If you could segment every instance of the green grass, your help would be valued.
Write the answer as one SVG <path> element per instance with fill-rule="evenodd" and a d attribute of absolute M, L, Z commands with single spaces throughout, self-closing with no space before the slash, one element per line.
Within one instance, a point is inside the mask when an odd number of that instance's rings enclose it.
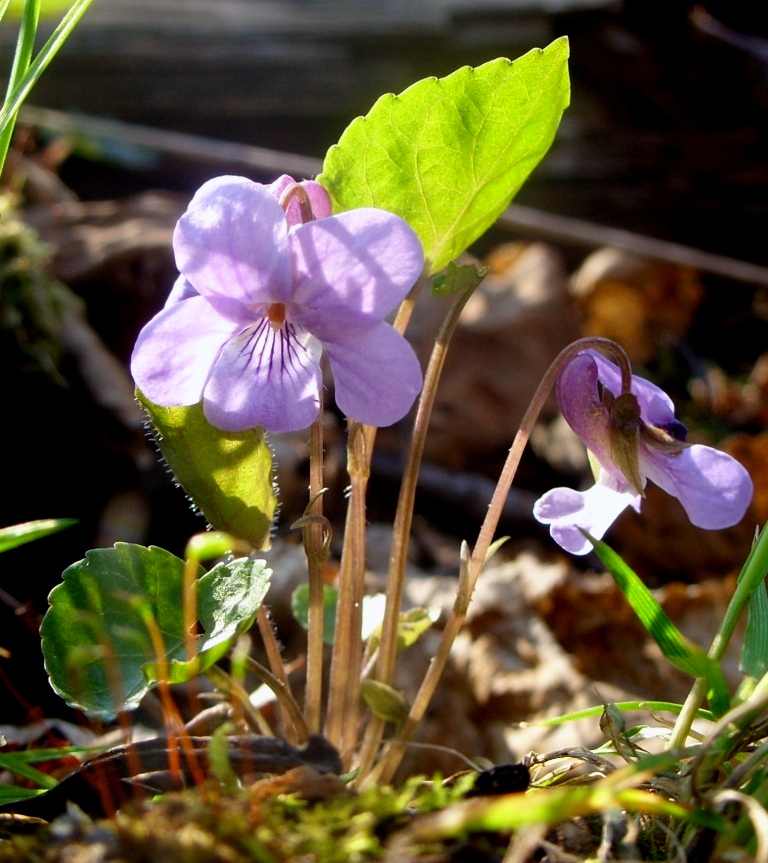
<path fill-rule="evenodd" d="M 41 5 L 41 17 L 51 17 L 63 15 L 69 8 L 71 4 L 71 0 L 42 0 Z M 7 14 L 9 18 L 18 19 L 20 18 L 24 8 L 24 0 L 10 0 Z"/>

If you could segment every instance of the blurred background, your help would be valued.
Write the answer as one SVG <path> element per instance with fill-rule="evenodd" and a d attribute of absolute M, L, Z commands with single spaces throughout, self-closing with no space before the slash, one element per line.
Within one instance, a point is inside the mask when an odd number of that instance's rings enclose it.
<path fill-rule="evenodd" d="M 756 220 L 765 214 L 766 188 L 765 140 L 768 103 L 768 37 L 759 5 L 743 0 L 710 0 L 700 4 L 679 0 L 216 0 L 97 0 L 36 89 L 33 104 L 321 157 L 355 115 L 365 113 L 381 93 L 400 91 L 426 75 L 445 75 L 463 65 L 476 65 L 499 56 L 516 57 L 565 33 L 571 39 L 572 103 L 549 158 L 526 187 L 520 202 L 647 232 L 734 255 L 766 254 L 751 244 Z M 157 180 L 190 191 L 198 179 L 165 169 L 153 176 L 149 165 L 128 177 L 100 176 L 91 168 L 81 177 L 74 161 L 63 174 L 79 181 L 81 195 L 103 197 Z M 6 58 L 13 31 L 5 26 L 1 46 Z"/>

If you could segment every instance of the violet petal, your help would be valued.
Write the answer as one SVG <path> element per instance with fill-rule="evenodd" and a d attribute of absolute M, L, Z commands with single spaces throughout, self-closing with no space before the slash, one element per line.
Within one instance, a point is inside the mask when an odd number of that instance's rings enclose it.
<path fill-rule="evenodd" d="M 200 294 L 230 297 L 249 304 L 287 302 L 291 299 L 291 276 L 288 249 L 288 228 L 283 211 L 266 187 L 241 177 L 224 176 L 208 181 L 197 192 L 177 224 L 173 239 L 177 267 Z"/>
<path fill-rule="evenodd" d="M 598 381 L 599 367 L 592 353 L 586 351 L 579 354 L 570 361 L 559 375 L 556 386 L 556 397 L 562 413 L 571 428 L 593 454 L 602 467 L 608 470 L 617 478 L 621 475 L 613 462 L 609 433 L 609 415 L 606 407 L 601 403 L 598 390 Z"/>
<path fill-rule="evenodd" d="M 382 427 L 390 425 L 403 418 L 411 407 L 422 386 L 422 372 L 417 357 L 408 342 L 388 324 L 381 322 L 358 336 L 348 335 L 338 342 L 324 342 L 334 377 L 336 404 L 345 415 L 365 424 Z"/>
<path fill-rule="evenodd" d="M 720 529 L 732 526 L 742 519 L 752 498 L 753 484 L 748 472 L 740 463 L 725 453 L 704 445 L 694 445 L 675 455 L 655 452 L 641 448 L 641 468 L 654 483 L 680 500 L 691 522 L 696 526 L 707 529 Z"/>
<path fill-rule="evenodd" d="M 638 400 L 643 420 L 647 423 L 665 428 L 677 422 L 675 416 L 674 405 L 670 397 L 660 388 L 646 379 L 633 375 L 631 390 Z M 593 358 L 597 366 L 598 378 L 601 384 L 609 389 L 614 396 L 619 396 L 622 387 L 621 372 L 618 366 L 596 351 L 588 350 L 583 353 Z"/>
<path fill-rule="evenodd" d="M 163 308 L 167 308 L 178 302 L 180 302 L 194 296 L 199 296 L 199 294 L 188 280 L 183 276 L 179 276 L 174 284 Z"/>
<path fill-rule="evenodd" d="M 331 218 L 302 225 L 291 232 L 290 237 L 295 282 L 293 301 L 300 316 L 294 318 L 323 341 L 327 338 L 341 340 L 350 327 L 358 328 L 382 319 L 400 303 L 418 278 L 423 265 L 423 251 L 417 236 L 403 220 L 389 213 L 373 209 L 361 209 L 346 212 Z"/>
<path fill-rule="evenodd" d="M 160 312 L 142 329 L 135 345 L 131 360 L 131 372 L 140 391 L 152 402 L 167 407 L 192 405 L 200 401 L 212 367 L 224 342 L 250 322 L 247 308 L 235 301 L 220 299 L 211 302 L 202 297 L 192 297 Z"/>
<path fill-rule="evenodd" d="M 237 431 L 260 425 L 274 432 L 291 431 L 306 428 L 317 418 L 319 408 L 320 366 L 321 345 L 310 334 L 289 323 L 276 333 L 267 320 L 262 320 L 228 340 L 216 361 L 204 393 L 204 413 L 211 424 L 226 431 Z"/>

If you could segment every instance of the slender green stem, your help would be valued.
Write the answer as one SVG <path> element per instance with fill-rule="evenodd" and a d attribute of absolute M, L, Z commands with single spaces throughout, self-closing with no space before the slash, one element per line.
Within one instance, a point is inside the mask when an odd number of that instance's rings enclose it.
<path fill-rule="evenodd" d="M 679 713 L 667 745 L 668 749 L 678 749 L 684 747 L 687 741 L 692 725 L 707 694 L 707 682 L 705 678 L 697 678 L 694 683 Z"/>
<path fill-rule="evenodd" d="M 11 0 L 0 0 L 0 22 L 1 22 L 6 12 L 8 7 L 10 4 Z"/>
<path fill-rule="evenodd" d="M 31 61 L 38 24 L 40 7 L 40 0 L 26 0 L 22 19 L 13 63 L 9 78 L 6 98 L 10 97 L 14 90 L 29 67 Z"/>
<path fill-rule="evenodd" d="M 323 639 L 324 615 L 324 570 L 327 554 L 323 517 L 323 412 L 321 407 L 318 417 L 311 427 L 310 442 L 310 473 L 309 494 L 310 500 L 307 510 L 307 525 L 303 529 L 304 546 L 308 564 L 309 598 L 307 669 L 305 705 L 305 716 L 309 730 L 313 733 L 320 730 L 323 676 L 324 643 Z"/>
<path fill-rule="evenodd" d="M 727 608 L 719 629 L 714 639 L 709 653 L 710 657 L 716 661 L 720 661 L 724 655 L 737 624 L 752 593 L 764 582 L 768 568 L 768 532 L 764 529 L 760 534 L 749 555 L 738 577 L 736 588 Z"/>
<path fill-rule="evenodd" d="M 387 580 L 386 603 L 376 670 L 376 679 L 388 685 L 392 684 L 396 662 L 399 622 L 405 579 L 407 556 L 419 471 L 433 407 L 450 340 L 457 326 L 461 313 L 474 290 L 474 286 L 455 299 L 438 334 L 424 377 L 424 384 L 419 401 L 402 480 L 393 528 L 393 536 Z M 367 727 L 360 757 L 360 772 L 363 777 L 372 765 L 385 725 L 384 720 L 374 716 Z"/>

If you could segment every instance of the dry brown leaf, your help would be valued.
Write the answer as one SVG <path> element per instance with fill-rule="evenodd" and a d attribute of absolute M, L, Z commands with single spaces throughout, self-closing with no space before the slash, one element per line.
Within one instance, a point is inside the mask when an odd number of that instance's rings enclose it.
<path fill-rule="evenodd" d="M 584 335 L 605 337 L 620 342 L 634 363 L 644 363 L 654 356 L 659 345 L 678 341 L 686 336 L 703 295 L 703 289 L 695 271 L 691 268 L 657 261 L 620 249 L 606 247 L 595 252 L 586 259 L 571 279 L 571 290 L 584 315 Z"/>

